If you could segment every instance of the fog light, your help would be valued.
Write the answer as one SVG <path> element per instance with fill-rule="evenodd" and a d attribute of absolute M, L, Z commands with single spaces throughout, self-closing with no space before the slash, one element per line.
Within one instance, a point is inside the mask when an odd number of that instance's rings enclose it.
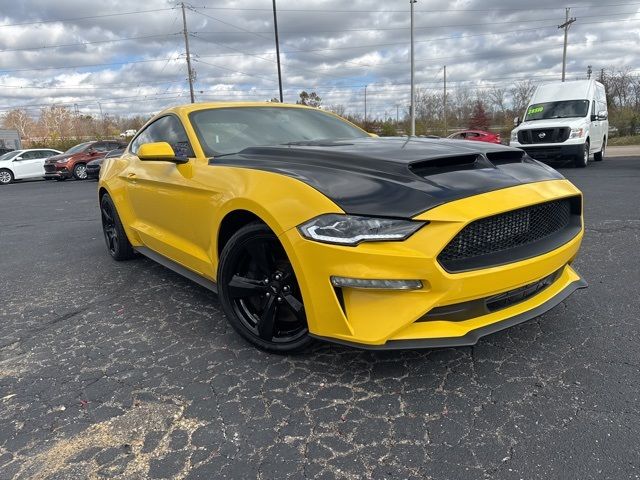
<path fill-rule="evenodd" d="M 421 280 L 395 280 L 373 279 L 360 279 L 335 276 L 331 276 L 331 282 L 334 287 L 345 287 L 363 289 L 377 289 L 400 290 L 414 290 L 421 289 L 423 286 Z"/>

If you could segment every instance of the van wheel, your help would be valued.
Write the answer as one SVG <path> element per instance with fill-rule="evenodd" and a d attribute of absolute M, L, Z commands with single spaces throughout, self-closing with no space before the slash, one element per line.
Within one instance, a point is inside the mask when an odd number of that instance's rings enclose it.
<path fill-rule="evenodd" d="M 587 140 L 583 146 L 582 156 L 576 157 L 576 158 L 574 162 L 575 167 L 580 168 L 584 168 L 587 166 L 589 158 L 589 154 L 590 144 Z"/>
<path fill-rule="evenodd" d="M 606 146 L 605 147 L 606 141 L 606 139 L 603 139 L 603 143 L 602 146 L 601 151 L 594 154 L 594 161 L 601 161 L 603 160 L 605 156 L 605 152 Z"/>

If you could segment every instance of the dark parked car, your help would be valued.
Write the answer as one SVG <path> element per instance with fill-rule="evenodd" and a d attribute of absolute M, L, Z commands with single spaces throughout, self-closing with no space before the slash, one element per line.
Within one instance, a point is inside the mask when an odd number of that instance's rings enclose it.
<path fill-rule="evenodd" d="M 11 148 L 1 147 L 0 148 L 0 155 L 10 152 L 15 150 Z"/>
<path fill-rule="evenodd" d="M 115 158 L 119 157 L 123 154 L 125 150 L 124 145 L 122 147 L 109 151 L 104 157 L 92 160 L 86 164 L 86 170 L 87 178 L 92 179 L 98 180 L 101 166 L 105 159 L 111 158 Z"/>
<path fill-rule="evenodd" d="M 113 140 L 106 140 L 104 141 L 92 141 L 79 144 L 71 148 L 62 154 L 51 157 L 45 162 L 45 178 L 53 178 L 60 181 L 65 180 L 72 177 L 78 180 L 83 180 L 87 178 L 86 167 L 87 163 L 98 158 L 102 158 L 111 150 L 125 147 L 123 143 Z"/>

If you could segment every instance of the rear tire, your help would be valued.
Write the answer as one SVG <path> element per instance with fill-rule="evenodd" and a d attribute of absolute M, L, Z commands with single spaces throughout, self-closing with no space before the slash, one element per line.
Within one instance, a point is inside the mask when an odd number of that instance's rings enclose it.
<path fill-rule="evenodd" d="M 580 168 L 584 168 L 588 165 L 590 144 L 587 140 L 583 146 L 582 154 L 581 156 L 576 158 L 574 162 L 575 167 Z"/>
<path fill-rule="evenodd" d="M 117 261 L 122 261 L 131 259 L 135 257 L 135 252 L 128 239 L 114 204 L 109 194 L 105 194 L 102 198 L 100 203 L 103 231 L 108 251 L 112 258 Z"/>
<path fill-rule="evenodd" d="M 0 169 L 0 185 L 6 185 L 12 183 L 14 180 L 14 176 L 12 172 L 10 170 L 6 169 Z"/>
<path fill-rule="evenodd" d="M 217 277 L 220 301 L 229 324 L 246 340 L 260 349 L 275 353 L 284 354 L 296 352 L 303 350 L 313 343 L 313 338 L 309 336 L 302 298 L 292 265 L 277 237 L 264 223 L 253 223 L 243 227 L 234 234 L 225 245 L 221 254 Z"/>

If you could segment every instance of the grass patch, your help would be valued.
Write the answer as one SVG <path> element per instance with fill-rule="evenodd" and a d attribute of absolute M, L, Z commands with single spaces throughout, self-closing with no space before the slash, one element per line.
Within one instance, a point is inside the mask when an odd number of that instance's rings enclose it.
<path fill-rule="evenodd" d="M 640 145 L 640 135 L 635 135 L 631 136 L 627 136 L 615 137 L 608 139 L 608 146 L 619 146 L 636 145 Z"/>

